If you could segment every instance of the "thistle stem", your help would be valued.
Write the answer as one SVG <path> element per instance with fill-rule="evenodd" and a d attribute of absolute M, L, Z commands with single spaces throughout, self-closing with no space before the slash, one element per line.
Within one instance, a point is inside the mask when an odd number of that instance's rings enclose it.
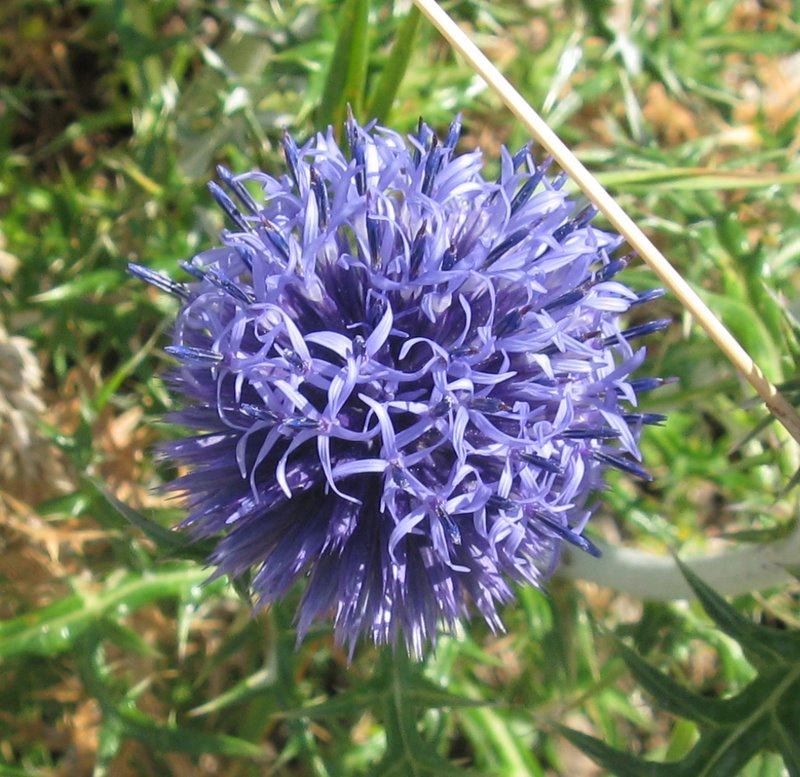
<path fill-rule="evenodd" d="M 483 79 L 527 129 L 531 135 L 553 158 L 655 273 L 663 283 L 679 300 L 733 365 L 748 381 L 765 402 L 770 411 L 796 441 L 800 444 L 800 416 L 780 392 L 765 376 L 753 359 L 658 249 L 521 95 L 439 5 L 435 0 L 412 0 L 418 8 Z"/>
<path fill-rule="evenodd" d="M 561 577 L 589 581 L 644 600 L 663 601 L 694 598 L 694 594 L 684 578 L 674 559 L 628 548 L 622 548 L 598 542 L 603 554 L 600 560 L 584 553 L 568 551 L 557 573 Z M 789 569 L 800 564 L 800 522 L 790 535 L 770 543 L 756 544 L 717 554 L 685 560 L 686 565 L 721 595 L 736 596 L 786 584 L 794 579 Z"/>

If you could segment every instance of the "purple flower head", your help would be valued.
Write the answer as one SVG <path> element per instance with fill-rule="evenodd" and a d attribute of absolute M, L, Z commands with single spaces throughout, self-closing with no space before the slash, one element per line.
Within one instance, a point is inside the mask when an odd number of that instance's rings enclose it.
<path fill-rule="evenodd" d="M 383 644 L 401 638 L 414 656 L 475 607 L 493 629 L 502 629 L 497 606 L 511 598 L 513 581 L 540 585 L 555 564 L 562 541 L 597 554 L 582 532 L 590 513 L 586 498 L 602 486 L 601 473 L 609 465 L 646 479 L 637 445 L 640 428 L 663 417 L 636 412 L 637 394 L 659 383 L 629 378 L 645 357 L 631 342 L 664 326 L 664 321 L 621 330 L 620 316 L 656 294 L 638 295 L 613 278 L 627 262 L 614 256 L 621 239 L 592 227 L 593 208 L 578 210 L 562 189 L 565 176 L 550 180 L 526 148 L 513 156 L 503 149 L 498 180 L 483 177 L 481 152 L 454 153 L 461 125 L 456 119 L 443 141 L 424 122 L 408 140 L 382 127 L 361 127 L 352 119 L 346 124 L 347 154 L 328 130 L 299 148 L 287 133 L 283 143 L 288 173 L 278 178 L 258 171 L 236 176 L 222 168 L 209 189 L 232 223 L 218 246 L 181 265 L 193 280 L 186 285 L 134 264 L 131 272 L 182 301 L 170 353 L 182 364 L 174 380 L 188 404 L 174 417 L 196 434 L 165 446 L 168 457 L 189 467 L 171 486 L 184 494 L 191 512 L 185 522 L 201 537 L 219 536 L 211 561 L 220 572 L 235 577 L 253 569 L 252 586 L 262 606 L 282 598 L 301 577 L 307 580 L 296 623 L 301 637 L 315 621 L 332 616 L 336 638 L 352 649 L 362 633 Z"/>

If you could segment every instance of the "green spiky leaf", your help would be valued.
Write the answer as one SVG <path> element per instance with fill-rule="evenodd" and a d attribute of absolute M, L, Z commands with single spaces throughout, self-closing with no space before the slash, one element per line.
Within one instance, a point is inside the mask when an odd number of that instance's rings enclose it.
<path fill-rule="evenodd" d="M 739 643 L 758 673 L 739 693 L 725 698 L 711 698 L 693 693 L 657 669 L 640 656 L 622 644 L 618 646 L 623 659 L 640 686 L 653 697 L 657 705 L 672 714 L 696 723 L 700 733 L 699 739 L 682 760 L 664 763 L 648 762 L 614 749 L 598 739 L 570 729 L 560 729 L 565 737 L 610 772 L 623 777 L 735 777 L 759 751 L 768 750 L 779 753 L 791 775 L 800 775 L 800 749 L 797 734 L 800 717 L 800 633 L 769 628 L 751 623 L 687 568 L 681 564 L 682 571 L 707 614 L 719 628 Z"/>
<path fill-rule="evenodd" d="M 76 639 L 105 616 L 123 609 L 129 612 L 156 600 L 181 594 L 207 580 L 209 573 L 194 564 L 166 567 L 145 574 L 129 573 L 125 577 L 109 580 L 100 591 L 75 593 L 38 610 L 0 623 L 0 658 L 29 653 L 44 655 L 55 655 L 71 647 Z"/>
<path fill-rule="evenodd" d="M 213 550 L 214 543 L 210 541 L 200 542 L 187 534 L 171 530 L 148 518 L 124 503 L 96 481 L 87 479 L 117 513 L 127 521 L 137 527 L 144 534 L 157 545 L 162 552 L 171 557 L 178 557 L 199 562 L 205 562 Z"/>

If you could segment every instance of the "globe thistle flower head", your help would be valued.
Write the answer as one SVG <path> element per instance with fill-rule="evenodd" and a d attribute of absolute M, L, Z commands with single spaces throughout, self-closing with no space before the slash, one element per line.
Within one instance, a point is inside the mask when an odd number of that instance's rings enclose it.
<path fill-rule="evenodd" d="M 210 183 L 211 193 L 231 222 L 218 246 L 181 265 L 192 279 L 186 284 L 134 264 L 131 272 L 182 301 L 169 353 L 181 363 L 174 382 L 187 404 L 174 417 L 195 434 L 165 446 L 166 456 L 189 467 L 171 486 L 184 494 L 190 511 L 185 523 L 200 537 L 219 537 L 211 562 L 220 573 L 238 577 L 250 570 L 260 606 L 277 601 L 305 577 L 296 626 L 301 637 L 315 621 L 332 618 L 336 640 L 352 649 L 363 634 L 379 644 L 401 640 L 415 656 L 474 607 L 495 631 L 502 628 L 497 607 L 511 598 L 516 581 L 540 586 L 555 565 L 563 542 L 597 554 L 583 532 L 603 470 L 612 466 L 646 479 L 637 445 L 641 426 L 663 419 L 636 411 L 638 393 L 657 387 L 659 380 L 629 378 L 645 356 L 633 341 L 666 325 L 662 320 L 622 330 L 619 316 L 661 292 L 635 293 L 614 279 L 627 261 L 615 255 L 621 240 L 591 226 L 593 208 L 578 209 L 563 190 L 564 176 L 551 180 L 526 148 L 514 155 L 502 150 L 498 179 L 485 178 L 480 150 L 457 155 L 458 118 L 442 140 L 423 122 L 408 140 L 381 126 L 362 127 L 349 118 L 344 151 L 329 130 L 299 147 L 287 133 L 283 142 L 287 172 L 279 177 L 256 171 L 237 176 L 219 167 L 220 184 Z"/>

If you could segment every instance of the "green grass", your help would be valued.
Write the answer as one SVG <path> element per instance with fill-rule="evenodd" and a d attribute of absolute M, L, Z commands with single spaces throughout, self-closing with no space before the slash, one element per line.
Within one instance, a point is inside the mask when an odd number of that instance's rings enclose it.
<path fill-rule="evenodd" d="M 42 366 L 47 410 L 41 429 L 69 474 L 69 488 L 24 505 L 6 483 L 0 499 L 0 775 L 318 775 L 477 773 L 514 776 L 606 773 L 570 746 L 558 727 L 580 728 L 611 747 L 661 763 L 682 759 L 709 730 L 651 696 L 640 666 L 617 645 L 620 638 L 653 666 L 703 698 L 717 700 L 757 686 L 763 671 L 745 641 L 717 626 L 699 605 L 661 605 L 555 579 L 547 593 L 524 589 L 504 613 L 508 634 L 494 637 L 476 620 L 417 668 L 363 644 L 351 665 L 321 627 L 296 648 L 290 622 L 300 594 L 253 619 L 247 602 L 222 580 L 205 587 L 202 549 L 166 542 L 156 529 L 177 523 L 181 511 L 151 491 L 171 474 L 153 460 L 151 445 L 175 432 L 158 421 L 172 403 L 162 380 L 164 333 L 175 312 L 172 302 L 125 275 L 131 258 L 165 271 L 212 243 L 223 223 L 204 186 L 220 161 L 235 170 L 281 167 L 277 149 L 284 126 L 304 138 L 322 121 L 341 119 L 346 101 L 406 132 L 422 117 L 441 129 L 461 110 L 466 147 L 478 144 L 492 160 L 502 143 L 517 148 L 527 140 L 523 130 L 423 19 L 407 21 L 404 6 L 390 2 L 135 0 L 9 0 L 0 11 L 0 234 L 20 267 L 0 289 L 0 324 L 30 340 Z M 800 44 L 797 10 L 788 0 L 759 5 L 729 0 L 675 0 L 653 5 L 634 0 L 629 16 L 613 2 L 524 3 L 474 0 L 446 6 L 637 220 L 776 382 L 797 380 L 800 235 L 797 206 L 800 85 L 788 62 Z M 671 298 L 656 303 L 655 315 L 676 321 L 665 337 L 652 339 L 645 374 L 676 376 L 679 382 L 648 397 L 647 411 L 669 413 L 667 426 L 647 432 L 642 449 L 656 481 L 644 487 L 613 477 L 593 529 L 608 539 L 655 551 L 714 552 L 723 534 L 752 529 L 777 530 L 797 520 L 797 491 L 778 496 L 800 464 L 796 448 L 774 423 L 738 447 L 766 415 L 741 379 Z M 777 724 L 749 757 L 733 737 L 726 752 L 734 774 L 771 777 L 800 772 Z M 736 598 L 734 612 L 779 634 L 797 632 L 798 586 Z M 95 487 L 99 483 L 155 523 L 134 525 Z M 788 695 L 763 702 L 774 721 L 798 708 Z M 649 270 L 637 263 L 625 273 L 635 289 L 655 285 Z M 330 76 L 331 61 L 347 64 L 346 78 Z M 788 653 L 785 678 L 798 670 Z"/>

